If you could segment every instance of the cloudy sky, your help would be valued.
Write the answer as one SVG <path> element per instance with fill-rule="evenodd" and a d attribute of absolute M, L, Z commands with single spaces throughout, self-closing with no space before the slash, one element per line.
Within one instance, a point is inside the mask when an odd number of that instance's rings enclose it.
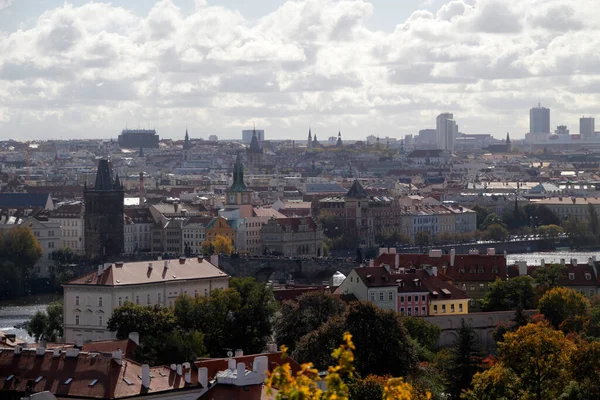
<path fill-rule="evenodd" d="M 344 138 L 361 139 L 370 134 L 400 137 L 435 125 L 435 116 L 441 112 L 453 112 L 462 132 L 522 137 L 528 128 L 528 109 L 539 101 L 551 109 L 551 125 L 565 124 L 577 134 L 579 116 L 600 114 L 600 17 L 597 0 L 251 0 L 113 0 L 109 3 L 77 0 L 0 0 L 0 139 L 116 137 L 123 127 L 155 127 L 163 137 L 181 137 L 187 125 L 193 138 L 216 134 L 223 138 L 239 138 L 241 130 L 255 125 L 266 130 L 266 138 L 305 139 L 309 125 L 323 140 L 341 130 Z"/>

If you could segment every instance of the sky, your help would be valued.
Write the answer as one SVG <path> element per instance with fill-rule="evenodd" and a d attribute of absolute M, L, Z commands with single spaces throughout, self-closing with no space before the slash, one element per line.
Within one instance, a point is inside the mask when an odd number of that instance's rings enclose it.
<path fill-rule="evenodd" d="M 573 133 L 579 133 L 579 117 L 600 113 L 600 17 L 597 0 L 251 0 L 114 0 L 110 2 L 75 0 L 0 0 L 0 139 L 115 138 L 123 128 L 155 128 L 162 137 L 181 138 L 188 127 L 191 138 L 206 138 L 213 133 L 224 139 L 241 138 L 241 129 L 265 129 L 265 139 L 306 139 L 309 126 L 321 141 L 342 131 L 342 138 L 358 140 L 372 134 L 399 138 L 435 126 L 436 114 L 452 112 L 461 132 L 522 138 L 529 128 L 529 109 L 539 103 L 551 109 L 551 126 L 566 124 Z"/>

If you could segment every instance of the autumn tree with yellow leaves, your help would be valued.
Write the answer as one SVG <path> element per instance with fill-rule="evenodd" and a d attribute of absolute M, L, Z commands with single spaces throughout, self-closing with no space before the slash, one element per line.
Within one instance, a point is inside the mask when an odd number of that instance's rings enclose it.
<path fill-rule="evenodd" d="M 269 393 L 273 394 L 273 389 L 277 390 L 275 400 L 349 400 L 349 387 L 346 382 L 355 377 L 354 358 L 355 345 L 352 341 L 352 335 L 346 331 L 343 336 L 343 344 L 333 351 L 332 357 L 338 364 L 329 367 L 324 380 L 326 389 L 321 389 L 318 384 L 321 379 L 318 371 L 312 363 L 303 363 L 295 377 L 292 373 L 289 363 L 276 367 L 268 376 L 266 382 Z M 383 390 L 383 400 L 422 400 L 431 399 L 430 393 L 420 394 L 402 378 L 390 378 L 386 383 Z M 282 345 L 282 351 L 286 354 L 288 349 Z"/>

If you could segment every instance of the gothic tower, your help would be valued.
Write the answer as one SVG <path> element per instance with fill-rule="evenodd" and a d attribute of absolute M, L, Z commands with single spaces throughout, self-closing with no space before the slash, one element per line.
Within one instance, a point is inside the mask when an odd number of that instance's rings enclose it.
<path fill-rule="evenodd" d="M 233 183 L 226 191 L 226 202 L 225 200 L 226 209 L 235 209 L 239 210 L 240 214 L 239 218 L 244 218 L 252 216 L 252 190 L 247 187 L 244 181 L 244 167 L 241 161 L 241 156 L 238 152 L 233 170 Z"/>
<path fill-rule="evenodd" d="M 312 136 L 311 129 L 309 126 L 308 140 L 307 145 L 307 149 L 310 150 L 312 149 Z"/>
<path fill-rule="evenodd" d="M 256 129 L 254 128 L 253 132 L 253 136 L 249 147 L 247 151 L 247 158 L 248 164 L 253 165 L 251 166 L 257 167 L 263 164 L 263 150 L 259 143 L 258 139 L 256 135 Z"/>
<path fill-rule="evenodd" d="M 112 167 L 107 159 L 99 160 L 95 184 L 93 188 L 84 187 L 84 194 L 85 207 L 84 218 L 85 240 L 85 254 L 91 257 L 107 258 L 120 255 L 124 248 L 124 191 L 119 179 L 118 175 L 113 179 Z"/>
<path fill-rule="evenodd" d="M 187 128 L 186 129 L 183 147 L 183 160 L 185 161 L 189 161 L 190 159 L 190 150 L 192 147 L 189 136 Z"/>
<path fill-rule="evenodd" d="M 338 138 L 336 143 L 336 147 L 342 147 L 343 145 L 341 137 L 341 131 L 339 131 L 338 134 Z"/>

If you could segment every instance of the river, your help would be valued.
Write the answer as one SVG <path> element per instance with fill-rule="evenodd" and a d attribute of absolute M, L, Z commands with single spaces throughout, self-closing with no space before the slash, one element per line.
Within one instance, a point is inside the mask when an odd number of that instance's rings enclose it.
<path fill-rule="evenodd" d="M 44 294 L 45 295 L 36 295 L 0 302 L 0 331 L 16 334 L 18 338 L 26 342 L 30 343 L 34 341 L 32 337 L 28 335 L 25 329 L 15 327 L 28 321 L 30 317 L 38 311 L 45 311 L 47 304 L 61 298 L 61 296 Z"/>
<path fill-rule="evenodd" d="M 561 251 L 555 252 L 541 252 L 531 253 L 507 254 L 507 265 L 515 264 L 518 261 L 526 261 L 528 265 L 541 265 L 542 258 L 546 264 L 551 263 L 560 263 L 561 259 L 565 259 L 566 263 L 570 263 L 570 259 L 576 259 L 578 264 L 583 264 L 588 262 L 589 258 L 595 256 L 598 261 L 600 261 L 600 252 L 583 252 Z"/>

